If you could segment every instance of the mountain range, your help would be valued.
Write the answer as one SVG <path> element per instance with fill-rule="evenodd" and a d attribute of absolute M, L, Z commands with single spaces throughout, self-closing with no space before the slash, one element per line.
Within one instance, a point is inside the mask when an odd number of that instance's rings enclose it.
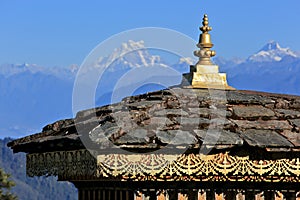
<path fill-rule="evenodd" d="M 251 62 L 267 62 L 280 61 L 285 57 L 291 57 L 296 58 L 298 57 L 297 53 L 288 48 L 282 48 L 278 43 L 274 41 L 271 41 L 265 45 L 261 50 L 248 58 L 247 60 Z"/>
<path fill-rule="evenodd" d="M 73 116 L 72 109 L 72 99 L 73 85 L 80 66 L 74 65 L 65 68 L 54 67 L 50 68 L 40 66 L 33 64 L 2 64 L 0 70 L 0 137 L 18 137 L 34 133 L 40 131 L 44 125 L 63 118 L 70 118 Z M 126 96 L 163 88 L 173 85 L 179 84 L 181 80 L 181 74 L 188 72 L 190 64 L 196 63 L 196 59 L 192 58 L 179 58 L 173 59 L 173 63 L 169 63 L 165 56 L 147 49 L 143 41 L 130 41 L 122 44 L 107 56 L 98 58 L 93 66 L 89 70 L 100 69 L 106 67 L 102 77 L 98 84 L 95 98 L 96 106 L 112 103 L 111 97 L 113 93 L 120 93 L 119 99 Z M 288 48 L 282 48 L 276 41 L 271 41 L 264 46 L 257 52 L 245 59 L 226 59 L 219 57 L 215 58 L 214 62 L 220 66 L 220 71 L 227 73 L 229 84 L 237 89 L 262 91 L 300 95 L 300 77 L 296 75 L 300 74 L 300 54 Z M 120 79 L 124 79 L 124 83 L 118 89 L 114 88 Z M 170 74 L 165 70 L 169 68 L 177 73 Z M 155 69 L 148 74 L 149 70 L 143 71 L 143 69 Z M 133 70 L 137 71 L 125 79 Z M 132 86 L 135 90 L 127 89 Z"/>
<path fill-rule="evenodd" d="M 246 90 L 253 90 L 277 93 L 300 95 L 300 77 L 297 75 L 300 74 L 300 54 L 288 48 L 282 48 L 276 41 L 271 41 L 257 52 L 244 60 L 240 59 L 236 59 L 228 60 L 220 58 L 215 58 L 215 63 L 220 66 L 221 71 L 226 72 L 228 77 L 228 82 L 237 89 Z"/>

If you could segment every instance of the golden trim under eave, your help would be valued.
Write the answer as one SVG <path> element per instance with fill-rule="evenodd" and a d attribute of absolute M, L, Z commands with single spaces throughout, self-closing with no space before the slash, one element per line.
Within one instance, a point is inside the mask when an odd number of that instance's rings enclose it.
<path fill-rule="evenodd" d="M 27 176 L 47 176 L 51 175 L 58 176 L 60 180 L 104 180 L 108 179 L 140 181 L 199 181 L 203 182 L 208 181 L 222 182 L 226 181 L 235 182 L 243 181 L 250 182 L 266 182 L 264 183 L 276 182 L 299 183 L 300 179 L 300 158 L 290 159 L 264 160 L 252 160 L 247 156 L 243 157 L 230 155 L 227 153 L 223 153 L 212 155 L 188 154 L 178 155 L 134 154 L 130 155 L 120 154 L 115 154 L 92 156 L 88 150 L 78 150 L 76 151 L 48 152 L 47 153 L 27 154 Z"/>
<path fill-rule="evenodd" d="M 202 32 L 200 35 L 199 42 L 196 46 L 200 48 L 200 50 L 195 50 L 194 55 L 200 59 L 195 66 L 191 66 L 189 74 L 184 74 L 183 82 L 189 82 L 192 88 L 206 88 L 213 89 L 232 90 L 236 90 L 232 87 L 227 84 L 227 78 L 225 73 L 219 73 L 219 66 L 212 63 L 211 58 L 215 56 L 216 52 L 212 50 L 213 44 L 211 41 L 211 35 L 208 33 L 213 29 L 207 25 L 209 25 L 208 16 L 205 14 L 202 22 L 203 26 L 199 28 Z"/>
<path fill-rule="evenodd" d="M 109 155 L 101 155 L 97 157 L 98 165 L 98 177 L 110 178 L 113 177 L 120 177 L 124 180 L 143 181 L 203 181 L 213 181 L 220 182 L 227 181 L 272 182 L 299 182 L 300 178 L 300 160 L 299 158 L 288 160 L 290 159 L 266 160 L 251 160 L 247 157 L 232 156 L 227 153 L 221 153 L 214 155 L 202 155 L 198 154 L 178 155 L 157 155 L 153 154 L 147 155 L 119 155 L 115 154 Z"/>

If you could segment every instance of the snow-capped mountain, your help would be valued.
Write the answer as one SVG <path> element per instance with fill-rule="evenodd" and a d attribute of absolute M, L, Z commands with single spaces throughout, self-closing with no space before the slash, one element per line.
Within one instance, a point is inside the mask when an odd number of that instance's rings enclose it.
<path fill-rule="evenodd" d="M 271 41 L 268 43 L 261 49 L 255 54 L 249 57 L 248 60 L 248 61 L 253 62 L 271 62 L 275 61 L 279 62 L 280 61 L 285 57 L 292 57 L 296 58 L 298 57 L 297 53 L 288 48 L 282 48 L 278 43 L 274 41 Z"/>
<path fill-rule="evenodd" d="M 135 41 L 130 40 L 126 43 L 124 43 L 118 48 L 114 49 L 114 50 L 109 56 L 105 57 L 99 57 L 95 66 L 99 68 L 103 67 L 107 68 L 108 71 L 115 72 L 121 69 L 128 69 L 132 68 L 145 67 L 157 65 L 162 66 L 166 66 L 166 64 L 162 61 L 160 56 L 158 55 L 151 55 L 145 45 L 144 41 L 139 41 L 135 42 Z"/>
<path fill-rule="evenodd" d="M 272 41 L 263 46 L 257 53 L 251 56 L 243 62 L 236 64 L 231 65 L 230 60 L 226 60 L 222 63 L 218 63 L 220 66 L 221 71 L 226 72 L 227 74 L 229 84 L 238 89 L 252 90 L 256 90 L 260 91 L 280 93 L 300 95 L 300 58 L 295 52 L 288 48 L 283 48 L 276 42 Z"/>

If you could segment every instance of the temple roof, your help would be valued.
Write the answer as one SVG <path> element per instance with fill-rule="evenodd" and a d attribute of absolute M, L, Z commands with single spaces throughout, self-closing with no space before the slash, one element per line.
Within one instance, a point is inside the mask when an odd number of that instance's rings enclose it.
<path fill-rule="evenodd" d="M 30 153 L 41 152 L 62 151 L 89 148 L 97 149 L 103 151 L 112 148 L 117 148 L 131 149 L 135 151 L 142 151 L 154 149 L 166 149 L 173 150 L 185 148 L 190 149 L 198 149 L 202 147 L 209 149 L 225 150 L 237 148 L 250 147 L 262 149 L 267 152 L 287 152 L 300 151 L 300 96 L 294 96 L 250 91 L 198 89 L 174 87 L 168 89 L 125 98 L 119 103 L 78 112 L 74 119 L 61 120 L 43 127 L 42 132 L 12 141 L 8 145 L 16 152 L 25 152 Z"/>

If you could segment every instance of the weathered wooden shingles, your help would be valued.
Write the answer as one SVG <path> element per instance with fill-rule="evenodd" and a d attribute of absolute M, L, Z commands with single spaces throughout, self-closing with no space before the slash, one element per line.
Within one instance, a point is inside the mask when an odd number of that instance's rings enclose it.
<path fill-rule="evenodd" d="M 297 149 L 299 146 L 300 111 L 296 104 L 299 103 L 299 97 L 277 95 L 262 93 L 251 94 L 237 91 L 218 91 L 214 91 L 190 89 L 181 89 L 175 88 L 163 93 L 158 92 L 145 95 L 141 98 L 129 98 L 122 102 L 122 107 L 126 112 L 119 111 L 112 113 L 113 118 L 117 119 L 115 132 L 108 133 L 104 127 L 100 132 L 90 131 L 91 135 L 98 135 L 105 134 L 105 136 L 113 138 L 113 142 L 120 145 L 145 145 L 151 143 L 155 143 L 163 145 L 195 145 L 199 144 L 204 145 L 213 145 L 217 148 L 226 148 L 236 146 L 240 146 L 246 143 L 251 146 L 256 146 L 274 150 L 286 148 L 288 150 Z M 123 116 L 119 117 L 122 112 Z"/>
<path fill-rule="evenodd" d="M 108 140 L 117 145 L 134 148 L 149 148 L 165 146 L 174 147 L 184 146 L 195 147 L 202 145 L 214 146 L 216 148 L 227 148 L 245 145 L 255 146 L 274 151 L 284 149 L 288 151 L 300 149 L 300 97 L 275 94 L 262 93 L 246 91 L 226 91 L 214 90 L 173 88 L 171 89 L 126 98 L 120 103 L 99 108 L 92 109 L 79 112 L 74 120 L 59 121 L 44 128 L 42 133 L 14 141 L 10 144 L 13 148 L 24 144 L 37 143 L 41 144 L 46 141 L 54 140 L 58 143 L 65 138 L 78 140 L 79 136 L 85 135 L 92 141 L 105 148 L 102 144 L 108 144 Z M 75 130 L 81 130 L 78 134 Z"/>

